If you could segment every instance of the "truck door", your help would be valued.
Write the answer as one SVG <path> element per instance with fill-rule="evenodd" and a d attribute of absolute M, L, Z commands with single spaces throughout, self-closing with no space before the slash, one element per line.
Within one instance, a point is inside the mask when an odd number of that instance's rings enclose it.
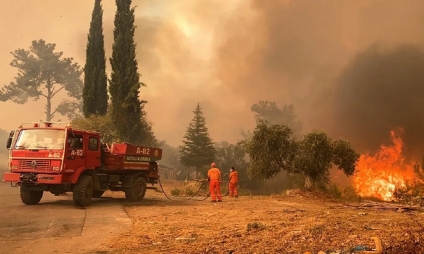
<path fill-rule="evenodd" d="M 77 169 L 86 165 L 86 156 L 84 147 L 88 146 L 87 145 L 85 141 L 84 143 L 84 135 L 80 133 L 76 132 L 71 133 L 73 134 L 68 135 L 68 139 L 66 153 L 66 166 L 65 171 L 68 172 L 75 172 Z"/>
<path fill-rule="evenodd" d="M 99 167 L 101 164 L 100 142 L 98 137 L 94 135 L 87 135 L 86 138 L 86 143 L 88 144 L 86 152 L 86 164 L 87 166 L 92 168 Z"/>

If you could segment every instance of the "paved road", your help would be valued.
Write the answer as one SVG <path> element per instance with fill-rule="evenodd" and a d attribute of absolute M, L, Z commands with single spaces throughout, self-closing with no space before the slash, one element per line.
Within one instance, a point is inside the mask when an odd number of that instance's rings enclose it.
<path fill-rule="evenodd" d="M 40 204 L 34 206 L 30 206 L 22 204 L 19 197 L 19 188 L 13 188 L 7 183 L 0 181 L 0 253 L 93 253 L 97 250 L 104 249 L 101 245 L 112 236 L 130 228 L 131 222 L 118 200 L 107 198 L 95 199 L 92 205 L 86 209 L 81 209 L 74 207 L 72 199 L 72 195 L 66 196 L 55 196 L 49 193 L 45 192 Z M 2 179 L 4 171 L 0 171 L 0 178 Z"/>

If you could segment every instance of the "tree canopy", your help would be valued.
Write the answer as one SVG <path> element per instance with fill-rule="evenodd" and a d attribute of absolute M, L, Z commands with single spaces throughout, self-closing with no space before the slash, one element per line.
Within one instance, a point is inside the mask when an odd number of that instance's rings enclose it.
<path fill-rule="evenodd" d="M 96 0 L 92 14 L 92 18 L 89 31 L 86 52 L 86 61 L 84 71 L 83 107 L 84 115 L 86 117 L 95 114 L 104 115 L 107 113 L 108 103 L 107 77 L 106 72 L 106 62 L 104 44 L 103 25 L 102 27 L 103 12 L 101 4 L 101 0 Z"/>
<path fill-rule="evenodd" d="M 292 131 L 289 127 L 281 125 L 269 125 L 263 121 L 259 121 L 257 126 L 253 133 L 252 139 L 244 142 L 245 149 L 250 158 L 249 174 L 251 178 L 268 179 L 273 177 L 283 170 L 289 172 L 295 172 L 294 161 L 298 149 L 297 144 L 291 137 Z"/>
<path fill-rule="evenodd" d="M 251 106 L 251 111 L 256 113 L 255 118 L 257 122 L 265 121 L 272 125 L 275 124 L 285 125 L 292 129 L 293 134 L 299 134 L 302 129 L 302 123 L 296 120 L 296 116 L 294 112 L 294 107 L 292 104 L 288 105 L 285 105 L 281 108 L 278 107 L 275 101 L 272 102 L 268 101 L 259 101 L 259 102 Z"/>
<path fill-rule="evenodd" d="M 216 156 L 215 161 L 218 166 L 221 170 L 223 175 L 229 172 L 230 167 L 235 167 L 239 174 L 239 182 L 240 186 L 247 186 L 252 183 L 248 177 L 247 170 L 249 164 L 246 152 L 241 142 L 235 144 L 231 144 L 225 141 L 215 144 Z"/>
<path fill-rule="evenodd" d="M 180 160 L 183 165 L 187 167 L 196 167 L 196 178 L 198 178 L 198 173 L 200 168 L 206 167 L 214 161 L 216 152 L 212 140 L 209 135 L 208 129 L 206 126 L 206 121 L 199 103 L 198 104 L 193 112 L 194 116 L 189 125 L 186 133 L 183 140 L 182 139 L 183 145 L 179 147 L 181 155 Z"/>
<path fill-rule="evenodd" d="M 117 135 L 121 141 L 137 144 L 146 144 L 151 142 L 156 139 L 153 135 L 151 124 L 147 120 L 146 113 L 143 106 L 146 102 L 139 99 L 139 89 L 146 84 L 140 83 L 140 77 L 137 64 L 134 37 L 135 28 L 134 23 L 134 13 L 135 9 L 131 7 L 131 0 L 115 0 L 117 8 L 114 23 L 114 42 L 112 48 L 112 56 L 110 59 L 112 69 L 111 78 L 109 82 L 109 90 L 111 98 L 111 114 L 112 122 L 117 132 Z"/>
<path fill-rule="evenodd" d="M 86 118 L 81 117 L 73 120 L 71 125 L 76 128 L 84 129 L 89 130 L 96 131 L 101 133 L 101 142 L 106 143 L 118 142 L 120 141 L 117 136 L 116 131 L 112 123 L 110 115 L 106 114 L 107 115 L 91 115 L 90 117 Z"/>
<path fill-rule="evenodd" d="M 15 59 L 9 64 L 19 70 L 14 82 L 10 82 L 10 84 L 3 87 L 0 92 L 0 100 L 5 101 L 10 100 L 19 104 L 23 104 L 27 102 L 30 97 L 34 100 L 38 100 L 41 96 L 46 99 L 45 110 L 45 117 L 46 121 L 52 120 L 56 115 L 56 113 L 72 118 L 79 116 L 82 110 L 82 92 L 83 84 L 81 78 L 82 71 L 79 65 L 74 62 L 72 58 L 63 58 L 63 52 L 55 52 L 56 44 L 47 43 L 43 40 L 33 40 L 29 50 L 18 49 L 11 53 Z M 63 100 L 56 108 L 52 104 L 52 100 L 61 90 L 65 90 L 70 99 Z"/>
<path fill-rule="evenodd" d="M 333 159 L 334 153 L 333 149 L 332 142 L 325 132 L 321 131 L 313 131 L 313 132 L 306 134 L 302 140 L 298 141 L 298 150 L 295 162 L 295 168 L 301 172 L 310 179 L 314 181 L 318 181 L 327 182 L 329 178 L 329 171 Z"/>
<path fill-rule="evenodd" d="M 360 154 L 353 149 L 348 141 L 340 139 L 335 141 L 331 140 L 324 131 L 314 131 L 305 135 L 302 140 L 295 140 L 291 135 L 292 131 L 289 127 L 282 125 L 270 125 L 263 121 L 258 123 L 251 140 L 245 141 L 246 150 L 250 157 L 251 166 L 249 168 L 249 172 L 252 177 L 256 177 L 260 179 L 269 179 L 275 176 L 282 171 L 290 173 L 300 173 L 304 175 L 313 182 L 323 182 L 328 183 L 329 179 L 329 170 L 333 165 L 344 171 L 347 176 L 353 175 Z"/>

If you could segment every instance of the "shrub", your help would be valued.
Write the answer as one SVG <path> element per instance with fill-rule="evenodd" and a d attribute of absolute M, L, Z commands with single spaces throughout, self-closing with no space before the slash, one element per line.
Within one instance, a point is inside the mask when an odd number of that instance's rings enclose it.
<path fill-rule="evenodd" d="M 335 184 L 331 184 L 327 191 L 327 192 L 331 197 L 337 199 L 341 199 L 342 197 L 342 193 Z"/>
<path fill-rule="evenodd" d="M 186 189 L 185 190 L 185 194 L 186 196 L 190 196 L 190 197 L 194 195 L 195 193 L 190 187 Z"/>
<path fill-rule="evenodd" d="M 247 226 L 247 231 L 256 230 L 261 230 L 266 228 L 266 225 L 262 223 L 258 222 L 254 222 L 252 223 L 248 223 Z"/>
<path fill-rule="evenodd" d="M 174 196 L 179 196 L 181 192 L 181 190 L 175 187 L 171 190 L 171 195 Z"/>
<path fill-rule="evenodd" d="M 347 186 L 349 187 L 345 187 L 342 191 L 342 196 L 340 197 L 344 200 L 349 201 L 355 201 L 359 200 L 359 196 L 356 192 L 356 190 L 351 186 Z"/>

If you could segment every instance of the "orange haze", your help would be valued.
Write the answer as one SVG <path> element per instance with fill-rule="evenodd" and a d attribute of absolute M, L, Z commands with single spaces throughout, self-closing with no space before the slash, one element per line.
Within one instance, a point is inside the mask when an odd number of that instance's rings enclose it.
<path fill-rule="evenodd" d="M 173 1 L 133 0 L 133 5 L 137 6 L 135 22 L 137 26 L 135 38 L 141 79 L 148 86 L 141 89 L 140 97 L 148 101 L 146 111 L 158 138 L 174 146 L 179 145 L 193 114 L 197 101 L 203 108 L 209 130 L 214 141 L 235 141 L 241 138 L 240 131 L 252 130 L 256 124 L 250 106 L 260 100 L 276 101 L 278 105 L 293 104 L 299 119 L 304 125 L 304 131 L 320 128 L 336 133 L 344 119 L 335 118 L 332 110 L 340 106 L 328 104 L 336 79 L 357 54 L 377 44 L 390 48 L 402 44 L 411 44 L 418 48 L 424 41 L 424 1 L 336 0 L 274 0 L 270 1 L 254 0 L 195 0 Z M 18 72 L 8 65 L 12 59 L 9 52 L 19 48 L 28 48 L 32 40 L 41 39 L 57 44 L 57 48 L 67 56 L 73 57 L 80 65 L 84 66 L 87 35 L 94 1 L 80 0 L 16 0 L 12 1 L 0 1 L 0 33 L 2 40 L 0 47 L 0 86 L 9 83 Z M 21 105 L 10 102 L 0 102 L 0 128 L 10 130 L 21 122 L 44 119 L 44 102 L 40 100 Z M 107 58 L 111 52 L 115 0 L 104 0 L 103 4 L 104 10 L 104 29 Z M 366 140 L 365 134 L 353 132 L 354 138 Z M 420 112 L 410 109 L 402 112 Z M 398 75 L 410 80 L 410 76 Z M 354 98 L 354 94 L 348 92 L 349 97 Z M 62 93 L 60 99 L 66 97 L 66 93 Z M 404 85 L 401 79 L 397 84 Z M 56 116 L 56 120 L 65 118 Z"/>

